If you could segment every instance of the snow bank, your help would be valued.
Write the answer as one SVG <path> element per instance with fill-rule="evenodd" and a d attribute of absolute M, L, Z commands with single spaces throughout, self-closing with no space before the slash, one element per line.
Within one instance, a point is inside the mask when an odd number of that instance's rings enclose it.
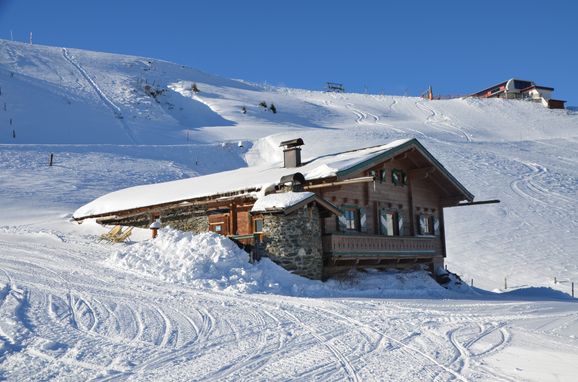
<path fill-rule="evenodd" d="M 425 271 L 409 272 L 382 272 L 378 271 L 354 272 L 340 279 L 332 279 L 326 282 L 310 280 L 293 274 L 266 258 L 255 264 L 249 264 L 248 254 L 227 238 L 213 233 L 192 234 L 164 228 L 156 239 L 151 239 L 125 247 L 111 256 L 109 260 L 110 265 L 154 277 L 167 282 L 184 283 L 196 288 L 218 290 L 239 293 L 267 293 L 297 296 L 322 297 L 447 297 L 451 292 L 439 286 Z"/>

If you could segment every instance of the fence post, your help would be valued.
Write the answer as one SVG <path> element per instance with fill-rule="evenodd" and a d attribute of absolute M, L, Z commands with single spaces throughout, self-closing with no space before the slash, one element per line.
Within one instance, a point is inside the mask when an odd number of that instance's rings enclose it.
<path fill-rule="evenodd" d="M 50 156 L 49 162 L 49 166 L 52 166 L 53 164 L 53 155 L 55 154 L 51 153 Z"/>
<path fill-rule="evenodd" d="M 557 279 L 558 278 L 554 277 L 554 284 L 557 284 Z"/>
<path fill-rule="evenodd" d="M 575 290 L 574 287 L 574 282 L 572 282 L 571 285 L 572 297 L 574 298 L 575 295 L 574 290 Z"/>
<path fill-rule="evenodd" d="M 474 285 L 474 280 L 472 277 L 470 286 L 473 287 Z"/>
<path fill-rule="evenodd" d="M 506 290 L 508 289 L 507 284 L 507 277 L 505 277 L 504 280 L 504 289 Z"/>

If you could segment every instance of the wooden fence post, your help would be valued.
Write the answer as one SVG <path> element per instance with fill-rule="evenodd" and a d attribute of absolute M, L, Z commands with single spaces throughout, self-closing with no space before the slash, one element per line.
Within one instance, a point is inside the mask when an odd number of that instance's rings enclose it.
<path fill-rule="evenodd" d="M 51 152 L 49 162 L 49 166 L 52 166 L 53 164 L 53 158 L 54 154 L 52 153 Z"/>
<path fill-rule="evenodd" d="M 474 280 L 472 277 L 471 281 L 471 285 L 469 286 L 473 287 L 474 285 Z"/>
<path fill-rule="evenodd" d="M 506 290 L 508 289 L 507 284 L 507 277 L 505 277 L 504 280 L 504 289 Z"/>
<path fill-rule="evenodd" d="M 575 290 L 574 287 L 574 282 L 572 282 L 571 285 L 572 297 L 574 298 L 575 295 L 574 290 Z"/>

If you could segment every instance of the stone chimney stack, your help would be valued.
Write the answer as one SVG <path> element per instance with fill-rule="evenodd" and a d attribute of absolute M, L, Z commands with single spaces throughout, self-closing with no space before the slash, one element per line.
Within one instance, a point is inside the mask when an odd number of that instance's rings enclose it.
<path fill-rule="evenodd" d="M 302 166 L 301 159 L 301 146 L 305 144 L 301 138 L 296 139 L 284 141 L 280 143 L 280 147 L 283 147 L 284 157 L 284 168 L 293 168 Z"/>

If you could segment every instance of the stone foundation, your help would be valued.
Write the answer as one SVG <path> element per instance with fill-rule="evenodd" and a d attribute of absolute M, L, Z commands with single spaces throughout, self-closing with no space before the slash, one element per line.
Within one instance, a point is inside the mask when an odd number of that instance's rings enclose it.
<path fill-rule="evenodd" d="M 263 234 L 263 245 L 265 252 L 275 263 L 296 274 L 312 279 L 322 279 L 323 273 L 323 265 L 320 220 L 318 208 L 315 206 L 306 208 L 301 208 L 289 215 L 280 214 L 264 215 Z"/>

